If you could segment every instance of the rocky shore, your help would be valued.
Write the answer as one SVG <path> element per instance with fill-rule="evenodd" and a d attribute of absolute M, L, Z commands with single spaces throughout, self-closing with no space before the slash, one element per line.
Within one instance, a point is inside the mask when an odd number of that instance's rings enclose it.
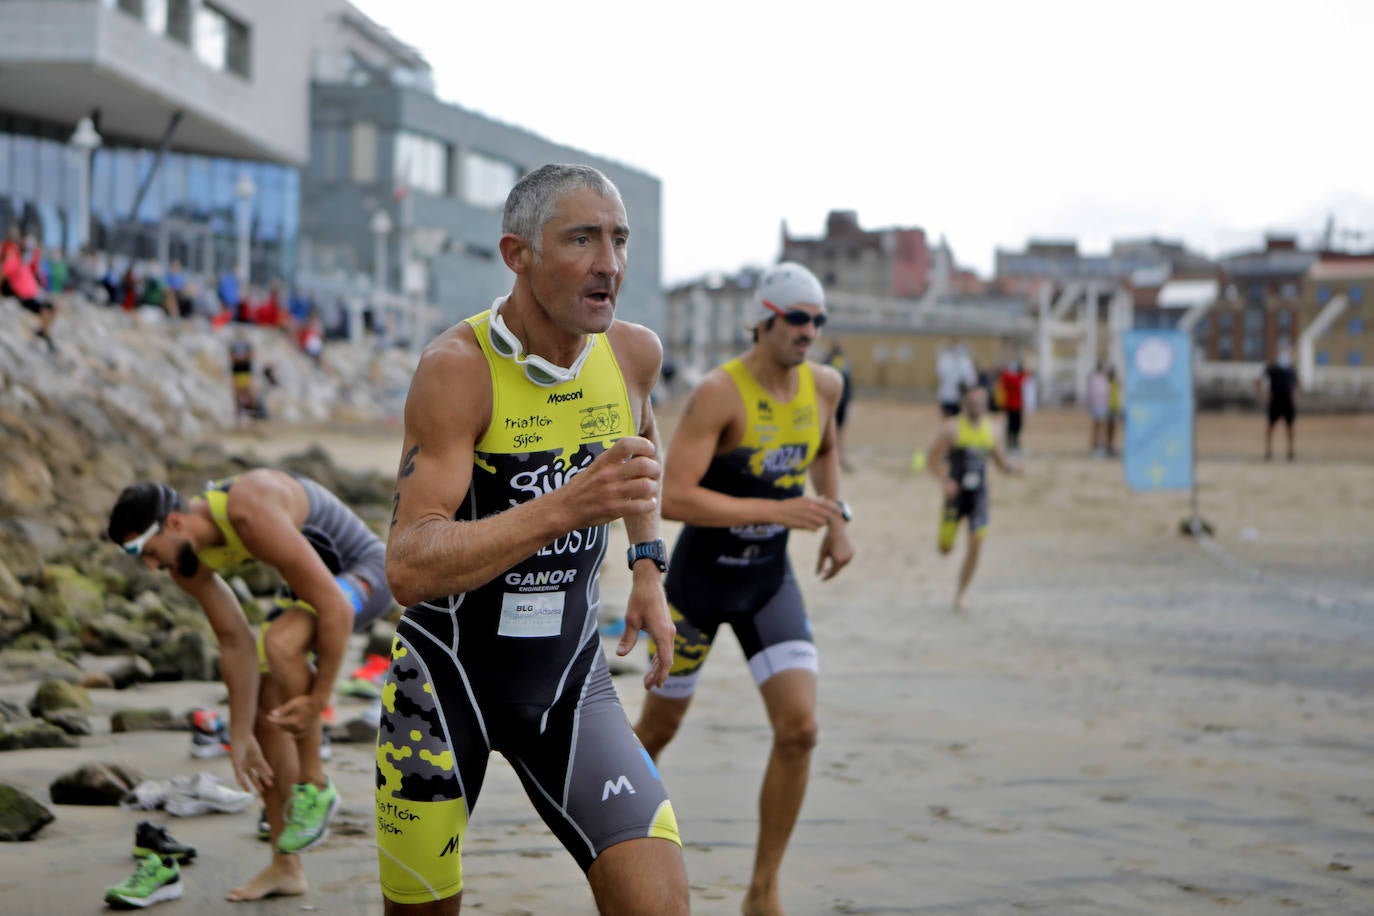
<path fill-rule="evenodd" d="M 139 479 L 165 480 L 189 495 L 211 480 L 254 466 L 253 458 L 231 453 L 215 440 L 235 426 L 227 346 L 237 335 L 249 338 L 257 354 L 258 382 L 267 414 L 279 423 L 339 424 L 384 422 L 398 414 L 415 357 L 410 352 L 343 343 L 330 345 L 319 365 L 303 355 L 283 330 L 237 326 L 214 328 L 202 320 L 170 321 L 155 313 L 128 313 L 69 298 L 62 305 L 52 353 L 35 338 L 28 314 L 6 299 L 0 305 L 0 498 L 0 684 L 34 683 L 28 703 L 0 702 L 0 750 L 74 746 L 91 731 L 89 689 L 120 689 L 150 681 L 212 681 L 218 678 L 218 652 L 203 613 L 164 575 L 154 574 L 121 553 L 103 537 L 109 509 L 122 487 Z M 321 449 L 306 449 L 273 463 L 312 477 L 334 491 L 378 531 L 385 529 L 393 482 L 388 475 L 338 469 Z M 40 803 L 11 786 L 0 785 L 0 840 L 29 839 L 53 817 Z M 263 601 L 278 585 L 275 571 L 251 564 L 227 576 L 251 621 L 262 619 Z M 129 708 L 109 717 L 110 731 L 186 728 L 182 710 Z M 134 778 L 116 769 L 74 775 L 85 788 L 75 794 L 113 805 Z M 53 803 L 72 800 L 60 777 L 51 790 Z"/>

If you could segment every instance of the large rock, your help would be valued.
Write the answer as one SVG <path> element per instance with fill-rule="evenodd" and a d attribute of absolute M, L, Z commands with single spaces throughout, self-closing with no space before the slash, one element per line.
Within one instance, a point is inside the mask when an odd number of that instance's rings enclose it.
<path fill-rule="evenodd" d="M 66 615 L 82 622 L 100 617 L 105 613 L 105 590 L 101 584 L 83 575 L 74 568 L 64 564 L 51 564 L 45 568 L 45 591 L 55 592 L 61 601 Z"/>
<path fill-rule="evenodd" d="M 48 787 L 53 804 L 96 805 L 118 805 L 126 793 L 145 778 L 137 769 L 114 763 L 102 762 L 84 765 L 73 771 L 61 775 Z"/>
<path fill-rule="evenodd" d="M 44 721 L 56 726 L 68 734 L 78 736 L 85 736 L 93 734 L 93 729 L 89 718 L 75 710 L 60 710 L 44 714 Z"/>
<path fill-rule="evenodd" d="M 44 721 L 33 721 L 14 725 L 0 725 L 0 751 L 20 750 L 39 748 L 71 748 L 79 746 L 79 742 L 71 735 L 59 727 Z"/>
<path fill-rule="evenodd" d="M 47 713 L 65 709 L 84 711 L 93 707 L 88 693 L 84 687 L 62 680 L 50 678 L 40 683 L 29 707 L 33 715 L 41 717 Z"/>
<path fill-rule="evenodd" d="M 160 707 L 148 709 L 119 709 L 111 715 L 111 733 L 120 733 L 140 731 L 182 731 L 186 729 L 185 718 L 175 716 L 169 709 Z"/>
<path fill-rule="evenodd" d="M 153 680 L 154 673 L 151 663 L 141 656 L 132 656 L 123 663 L 111 669 L 108 673 L 112 688 L 123 690 L 138 683 L 143 683 Z"/>
<path fill-rule="evenodd" d="M 77 684 L 81 680 L 82 671 L 74 662 L 53 651 L 31 651 L 19 649 L 0 650 L 0 684 L 17 684 L 48 679 L 58 679 Z"/>
<path fill-rule="evenodd" d="M 149 650 L 146 656 L 154 668 L 154 680 L 218 680 L 219 662 L 219 651 L 212 638 L 198 630 L 180 629 L 165 643 Z"/>
<path fill-rule="evenodd" d="M 30 841 L 46 825 L 56 819 L 51 811 L 35 799 L 16 787 L 6 784 L 0 784 L 0 842 Z"/>
<path fill-rule="evenodd" d="M 138 625 L 126 619 L 107 613 L 96 619 L 88 620 L 83 623 L 77 635 L 86 651 L 101 655 L 145 652 L 152 646 L 152 639 L 139 629 Z"/>

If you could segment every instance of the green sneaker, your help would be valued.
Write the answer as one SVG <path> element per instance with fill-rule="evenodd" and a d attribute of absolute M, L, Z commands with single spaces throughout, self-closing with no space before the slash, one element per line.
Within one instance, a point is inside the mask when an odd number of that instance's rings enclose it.
<path fill-rule="evenodd" d="M 182 897 L 183 891 L 179 868 L 175 859 L 153 853 L 141 859 L 135 873 L 123 882 L 106 890 L 104 900 L 112 907 L 119 909 L 144 908 L 157 903 Z"/>
<path fill-rule="evenodd" d="M 277 842 L 277 850 L 283 853 L 297 853 L 316 845 L 327 836 L 327 821 L 339 804 L 339 795 L 330 781 L 324 789 L 318 789 L 311 783 L 293 785 L 287 813 L 287 822 Z"/>

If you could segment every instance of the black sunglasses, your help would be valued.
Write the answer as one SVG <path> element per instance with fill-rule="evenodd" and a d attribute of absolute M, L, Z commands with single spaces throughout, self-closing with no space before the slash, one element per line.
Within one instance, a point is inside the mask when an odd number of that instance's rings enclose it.
<path fill-rule="evenodd" d="M 763 305 L 785 321 L 788 325 L 799 327 L 812 323 L 818 331 L 824 327 L 828 319 L 825 313 L 812 314 L 802 309 L 795 309 L 788 311 L 783 310 L 767 300 L 761 300 Z"/>

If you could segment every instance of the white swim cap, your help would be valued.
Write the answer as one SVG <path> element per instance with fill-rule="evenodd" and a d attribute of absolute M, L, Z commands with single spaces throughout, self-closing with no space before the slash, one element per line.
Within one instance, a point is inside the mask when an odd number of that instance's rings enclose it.
<path fill-rule="evenodd" d="M 765 300 L 784 312 L 799 304 L 810 304 L 824 308 L 826 304 L 824 290 L 820 282 L 808 268 L 796 262 L 782 262 L 765 271 L 755 291 L 748 317 L 749 324 L 753 326 L 775 316 L 774 312 L 762 304 Z"/>

